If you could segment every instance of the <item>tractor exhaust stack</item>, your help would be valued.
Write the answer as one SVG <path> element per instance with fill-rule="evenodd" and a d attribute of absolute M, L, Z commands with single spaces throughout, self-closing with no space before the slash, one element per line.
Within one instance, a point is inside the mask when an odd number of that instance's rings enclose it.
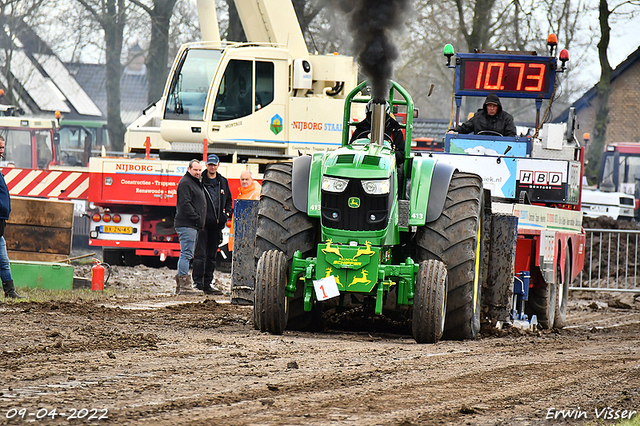
<path fill-rule="evenodd" d="M 371 142 L 378 145 L 383 145 L 386 116 L 385 115 L 385 101 L 378 99 L 374 99 L 372 105 L 371 130 Z"/>

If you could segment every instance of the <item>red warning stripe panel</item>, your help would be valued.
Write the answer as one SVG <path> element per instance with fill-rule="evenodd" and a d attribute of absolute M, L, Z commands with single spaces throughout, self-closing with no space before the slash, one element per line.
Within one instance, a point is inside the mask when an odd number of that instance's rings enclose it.
<path fill-rule="evenodd" d="M 66 199 L 87 199 L 88 193 L 88 172 L 78 172 L 47 170 L 19 169 L 15 168 L 3 168 L 2 172 L 5 177 L 9 191 L 11 195 L 24 196 Z"/>
<path fill-rule="evenodd" d="M 47 197 L 56 197 L 62 199 L 87 199 L 88 195 L 89 179 L 89 172 L 64 172 L 64 175 L 57 178 L 54 183 L 42 190 L 42 194 L 48 194 Z"/>

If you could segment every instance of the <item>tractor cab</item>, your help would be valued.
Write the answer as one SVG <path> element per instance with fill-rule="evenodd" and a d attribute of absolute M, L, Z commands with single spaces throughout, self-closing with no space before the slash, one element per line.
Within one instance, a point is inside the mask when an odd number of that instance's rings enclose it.
<path fill-rule="evenodd" d="M 324 157 L 321 163 L 321 180 L 319 188 L 320 221 L 322 225 L 323 239 L 345 244 L 349 244 L 353 241 L 363 245 L 366 241 L 390 245 L 398 242 L 397 222 L 390 219 L 398 216 L 398 198 L 404 198 L 405 191 L 398 190 L 405 187 L 405 162 L 408 169 L 409 157 L 405 160 L 404 153 L 411 153 L 405 142 L 410 141 L 413 116 L 413 103 L 411 98 L 396 82 L 391 82 L 388 100 L 357 96 L 367 87 L 364 81 L 347 97 L 345 104 L 343 128 L 354 131 L 344 131 L 341 148 L 327 154 L 315 154 Z M 409 118 L 406 124 L 396 124 L 395 130 L 402 130 L 406 137 L 399 138 L 405 146 L 393 147 L 393 131 L 385 131 L 385 124 L 392 120 L 391 106 L 405 109 Z M 362 104 L 367 104 L 364 117 L 356 117 Z"/>

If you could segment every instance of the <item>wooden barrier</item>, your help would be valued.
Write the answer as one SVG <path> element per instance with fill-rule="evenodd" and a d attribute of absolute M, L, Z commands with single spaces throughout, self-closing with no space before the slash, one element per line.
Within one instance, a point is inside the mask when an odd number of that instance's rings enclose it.
<path fill-rule="evenodd" d="M 11 260 L 19 260 L 53 262 L 67 259 L 71 251 L 73 231 L 73 220 L 74 204 L 70 201 L 65 201 L 25 197 L 11 197 L 11 204 L 12 210 L 6 228 L 4 236 L 6 242 L 8 254 Z"/>

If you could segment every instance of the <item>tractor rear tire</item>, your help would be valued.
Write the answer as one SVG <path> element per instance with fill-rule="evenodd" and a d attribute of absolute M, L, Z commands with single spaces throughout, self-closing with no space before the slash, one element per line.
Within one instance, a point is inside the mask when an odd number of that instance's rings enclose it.
<path fill-rule="evenodd" d="M 559 273 L 560 267 L 558 267 L 557 282 L 557 296 L 555 309 L 554 328 L 560 329 L 566 327 L 566 311 L 568 300 L 568 292 L 571 281 L 571 258 L 570 253 L 568 250 L 565 257 L 564 272 L 565 278 L 563 282 Z"/>
<path fill-rule="evenodd" d="M 256 288 L 261 289 L 255 293 L 254 310 L 254 322 L 261 331 L 266 331 L 280 336 L 286 328 L 288 319 L 287 300 L 285 294 L 285 290 L 287 283 L 287 261 L 285 255 L 280 251 L 269 250 L 271 251 L 264 252 L 258 262 L 256 273 Z"/>
<path fill-rule="evenodd" d="M 435 260 L 421 261 L 416 279 L 412 321 L 412 334 L 417 343 L 437 343 L 442 336 L 444 329 L 446 310 L 446 299 L 448 283 L 446 266 L 441 262 Z"/>
<path fill-rule="evenodd" d="M 255 257 L 256 263 L 265 251 L 274 250 L 282 252 L 287 259 L 287 274 L 289 274 L 294 253 L 299 250 L 303 258 L 314 257 L 316 253 L 319 227 L 318 220 L 311 218 L 305 213 L 297 210 L 293 204 L 292 193 L 292 162 L 270 164 L 264 172 L 260 201 L 258 207 L 258 221 L 256 233 L 256 246 Z M 288 328 L 299 330 L 311 328 L 314 317 L 313 311 L 305 312 L 303 303 L 304 285 L 299 281 L 296 286 L 296 291 L 294 297 L 288 299 Z M 262 328 L 262 324 L 255 324 L 257 328 Z"/>
<path fill-rule="evenodd" d="M 483 244 L 482 243 L 483 231 L 484 203 L 482 179 L 476 174 L 455 171 L 451 179 L 442 213 L 436 220 L 426 224 L 417 231 L 417 261 L 431 259 L 440 260 L 447 265 L 449 284 L 448 288 L 445 327 L 443 338 L 452 340 L 475 339 L 480 331 Z"/>

